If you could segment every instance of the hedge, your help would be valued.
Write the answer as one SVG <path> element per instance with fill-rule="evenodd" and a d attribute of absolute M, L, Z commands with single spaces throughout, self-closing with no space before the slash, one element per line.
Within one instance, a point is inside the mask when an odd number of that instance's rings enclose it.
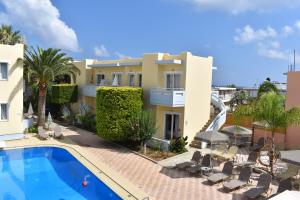
<path fill-rule="evenodd" d="M 57 104 L 61 104 L 72 103 L 77 102 L 78 94 L 78 86 L 75 84 L 57 84 L 52 86 L 52 98 L 51 102 Z"/>
<path fill-rule="evenodd" d="M 129 121 L 131 117 L 141 112 L 143 104 L 142 97 L 142 88 L 124 87 L 99 87 L 97 90 L 96 116 L 97 120 L 96 124 L 97 128 L 97 134 L 101 137 L 114 141 L 122 141 L 126 139 L 125 129 L 127 128 Z"/>

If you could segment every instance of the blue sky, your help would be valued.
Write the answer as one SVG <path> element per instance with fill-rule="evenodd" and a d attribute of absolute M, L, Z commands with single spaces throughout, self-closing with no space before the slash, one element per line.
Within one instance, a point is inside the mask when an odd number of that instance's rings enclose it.
<path fill-rule="evenodd" d="M 169 52 L 173 54 L 177 54 L 183 51 L 189 51 L 198 56 L 214 56 L 214 65 L 219 69 L 213 73 L 214 84 L 223 85 L 232 83 L 245 86 L 251 86 L 262 81 L 267 77 L 284 82 L 286 78 L 283 73 L 291 62 L 292 49 L 296 49 L 297 55 L 296 68 L 300 63 L 300 47 L 300 16 L 299 12 L 300 0 L 239 0 L 216 0 L 212 1 L 202 0 L 113 0 L 106 1 L 102 0 L 22 0 L 0 0 L 0 23 L 9 23 L 24 34 L 28 45 L 61 48 L 76 59 L 92 58 L 101 59 L 110 59 L 128 57 L 140 57 L 143 53 L 156 52 Z"/>

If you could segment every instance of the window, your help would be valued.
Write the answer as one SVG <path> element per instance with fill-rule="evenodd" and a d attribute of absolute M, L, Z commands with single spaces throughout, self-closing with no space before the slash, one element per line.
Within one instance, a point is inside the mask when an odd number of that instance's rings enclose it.
<path fill-rule="evenodd" d="M 112 78 L 112 86 L 120 86 L 121 85 L 121 81 L 122 75 L 121 73 L 113 73 Z"/>
<path fill-rule="evenodd" d="M 169 73 L 167 74 L 166 75 L 166 88 L 169 89 L 174 89 L 178 88 L 176 89 L 180 88 L 180 81 L 181 75 L 176 73 Z"/>
<path fill-rule="evenodd" d="M 0 80 L 7 80 L 8 78 L 8 64 L 6 63 L 0 63 Z"/>
<path fill-rule="evenodd" d="M 8 120 L 8 104 L 4 103 L 0 103 L 0 121 L 7 120 Z"/>
<path fill-rule="evenodd" d="M 142 87 L 142 74 L 139 74 L 138 77 L 138 86 L 141 87 Z"/>
<path fill-rule="evenodd" d="M 97 74 L 96 77 L 96 84 L 99 85 L 103 86 L 104 84 L 105 79 L 105 75 L 103 74 Z"/>
<path fill-rule="evenodd" d="M 134 82 L 135 75 L 131 73 L 129 74 L 128 75 L 128 85 L 130 86 L 134 86 L 135 84 L 135 80 Z"/>

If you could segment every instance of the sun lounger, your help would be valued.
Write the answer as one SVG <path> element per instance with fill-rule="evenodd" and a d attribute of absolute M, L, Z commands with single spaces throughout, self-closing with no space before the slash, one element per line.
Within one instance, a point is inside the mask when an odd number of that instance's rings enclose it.
<path fill-rule="evenodd" d="M 209 176 L 207 180 L 212 183 L 215 183 L 220 182 L 228 178 L 232 175 L 233 167 L 233 163 L 229 161 L 224 164 L 223 169 L 221 173 L 217 173 Z"/>
<path fill-rule="evenodd" d="M 57 125 L 56 125 L 53 130 L 54 130 L 53 136 L 56 138 L 59 138 L 63 137 L 62 130 L 61 126 Z"/>
<path fill-rule="evenodd" d="M 262 174 L 261 174 L 258 180 L 257 186 L 254 188 L 249 189 L 248 191 L 244 192 L 244 196 L 245 196 L 249 199 L 254 199 L 260 196 L 268 191 L 270 185 L 272 180 L 272 176 L 270 174 L 264 173 Z"/>
<path fill-rule="evenodd" d="M 269 198 L 269 199 L 285 191 L 286 190 L 292 190 L 293 188 L 292 180 L 289 178 L 287 179 L 281 180 L 279 183 L 276 194 L 271 195 Z"/>
<path fill-rule="evenodd" d="M 0 140 L 0 149 L 2 149 L 6 147 L 6 145 L 5 141 Z"/>
<path fill-rule="evenodd" d="M 246 166 L 242 168 L 238 178 L 236 181 L 236 179 L 225 182 L 223 185 L 224 188 L 231 191 L 232 190 L 245 186 L 248 184 L 252 171 L 251 167 L 247 166 Z"/>
<path fill-rule="evenodd" d="M 203 158 L 201 162 L 201 164 L 198 164 L 194 166 L 190 167 L 186 169 L 189 173 L 194 174 L 199 173 L 197 172 L 201 172 L 205 171 L 204 172 L 210 169 L 211 163 L 211 158 L 210 154 L 206 154 Z"/>
<path fill-rule="evenodd" d="M 258 142 L 254 146 L 250 147 L 250 150 L 253 151 L 259 151 L 264 147 L 265 143 L 265 139 L 266 138 L 263 137 L 259 138 Z"/>
<path fill-rule="evenodd" d="M 43 127 L 41 126 L 39 126 L 38 129 L 38 136 L 42 139 L 48 139 L 49 137 L 49 135 L 45 133 L 45 131 Z"/>
<path fill-rule="evenodd" d="M 194 165 L 199 164 L 199 163 L 201 159 L 201 152 L 199 151 L 195 151 L 192 157 L 191 161 L 189 161 L 177 164 L 176 167 L 176 168 L 181 169 L 185 169 Z"/>
<path fill-rule="evenodd" d="M 280 180 L 291 178 L 297 175 L 298 175 L 299 169 L 300 168 L 294 165 L 288 165 L 288 167 L 287 171 L 284 172 L 280 174 L 278 174 L 276 178 L 278 178 Z"/>

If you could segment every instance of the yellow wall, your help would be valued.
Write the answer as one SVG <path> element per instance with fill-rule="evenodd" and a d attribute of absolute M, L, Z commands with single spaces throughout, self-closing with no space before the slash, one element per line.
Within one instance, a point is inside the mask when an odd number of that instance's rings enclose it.
<path fill-rule="evenodd" d="M 184 109 L 183 107 L 179 108 L 175 108 L 162 106 L 156 106 L 155 110 L 156 120 L 157 129 L 155 137 L 162 139 L 164 139 L 165 127 L 165 114 L 175 113 L 173 114 L 179 114 L 179 118 L 180 122 L 179 123 L 180 133 L 183 137 L 183 129 L 184 123 L 183 125 L 184 119 Z"/>
<path fill-rule="evenodd" d="M 147 109 L 153 109 L 156 117 L 158 127 L 156 137 L 164 139 L 164 127 L 165 113 L 170 112 L 180 113 L 180 128 L 182 136 L 188 136 L 189 140 L 192 140 L 195 135 L 206 123 L 209 119 L 210 111 L 211 89 L 212 79 L 212 57 L 207 57 L 209 58 L 194 56 L 188 52 L 184 52 L 178 55 L 172 55 L 164 53 L 154 53 L 144 54 L 142 59 L 133 59 L 109 61 L 89 61 L 93 64 L 100 64 L 132 62 L 142 62 L 142 66 L 101 67 L 94 67 L 89 69 L 85 66 L 88 64 L 83 64 L 82 69 L 87 70 L 87 74 L 84 73 L 80 76 L 85 76 L 85 79 L 79 79 L 79 84 L 96 84 L 96 74 L 104 74 L 108 84 L 112 84 L 112 72 L 122 73 L 122 77 L 121 86 L 128 86 L 128 73 L 131 72 L 135 73 L 135 85 L 138 85 L 138 74 L 142 73 L 142 83 L 144 98 L 144 107 Z M 166 87 L 166 72 L 181 72 L 181 85 L 180 87 L 185 89 L 185 106 L 178 108 L 151 105 L 149 102 L 150 96 L 150 90 L 157 87 L 164 88 Z M 171 59 L 179 59 L 183 63 L 179 65 L 175 64 L 161 65 L 156 64 L 156 60 L 168 60 Z M 85 97 L 82 101 L 91 106 L 96 107 L 96 102 L 94 97 Z"/>
<path fill-rule="evenodd" d="M 158 85 L 159 81 L 158 70 L 158 66 L 159 65 L 155 64 L 155 61 L 162 58 L 163 56 L 162 52 L 157 54 L 144 54 L 143 61 L 142 73 L 143 79 L 143 84 L 142 84 L 144 96 L 144 103 L 145 107 L 149 108 L 153 108 L 153 106 L 149 104 L 150 92 L 151 88 L 154 88 L 160 86 Z"/>
<path fill-rule="evenodd" d="M 92 72 L 93 80 L 93 84 L 96 84 L 96 75 L 99 74 L 104 74 L 105 76 L 105 80 L 111 85 L 113 81 L 112 78 L 112 74 L 115 73 L 122 73 L 121 86 L 128 86 L 129 82 L 128 77 L 129 73 L 131 73 L 135 74 L 135 86 L 139 85 L 138 84 L 138 74 L 142 72 L 142 67 L 140 66 L 129 66 L 127 67 L 124 66 L 120 67 L 105 67 L 93 68 Z"/>
<path fill-rule="evenodd" d="M 8 67 L 8 80 L 0 80 L 0 103 L 8 103 L 8 121 L 0 121 L 0 134 L 6 134 L 23 133 L 23 65 L 21 62 L 17 62 L 18 57 L 19 58 L 23 59 L 24 51 L 24 45 L 20 44 L 15 45 L 0 45 L 0 62 L 9 62 Z"/>
<path fill-rule="evenodd" d="M 77 61 L 73 62 L 73 63 L 76 67 L 80 69 L 80 74 L 76 79 L 76 84 L 78 84 L 79 93 L 78 98 L 78 102 L 73 104 L 72 103 L 71 109 L 72 107 L 73 112 L 78 112 L 79 108 L 81 102 L 85 103 L 85 98 L 82 94 L 83 87 L 88 84 L 91 84 L 90 79 L 92 72 L 91 68 L 90 68 L 87 66 L 93 63 L 93 60 L 92 60 L 87 59 L 82 61 Z"/>
<path fill-rule="evenodd" d="M 212 67 L 213 61 L 212 57 L 204 58 L 191 55 L 191 53 L 186 53 L 186 67 L 185 100 L 185 106 L 184 117 L 185 115 L 184 124 L 184 135 L 188 137 L 190 142 L 195 135 L 206 123 L 209 119 L 210 111 L 211 93 L 212 75 Z"/>

